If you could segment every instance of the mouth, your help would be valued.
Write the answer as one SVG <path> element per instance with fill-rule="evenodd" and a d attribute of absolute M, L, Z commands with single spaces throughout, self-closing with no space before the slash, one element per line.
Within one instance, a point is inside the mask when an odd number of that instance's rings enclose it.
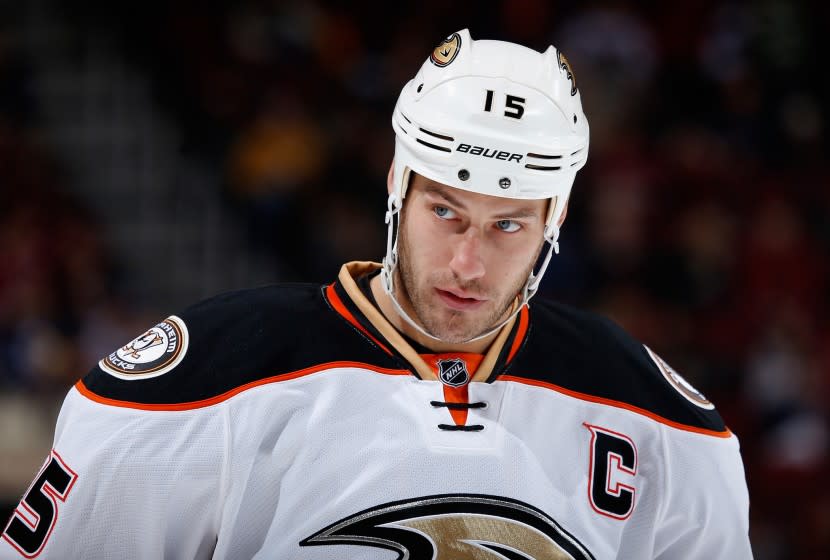
<path fill-rule="evenodd" d="M 473 297 L 468 297 L 449 291 L 435 288 L 435 291 L 439 297 L 444 303 L 448 307 L 454 310 L 461 311 L 469 311 L 474 310 L 482 306 L 487 300 Z"/>

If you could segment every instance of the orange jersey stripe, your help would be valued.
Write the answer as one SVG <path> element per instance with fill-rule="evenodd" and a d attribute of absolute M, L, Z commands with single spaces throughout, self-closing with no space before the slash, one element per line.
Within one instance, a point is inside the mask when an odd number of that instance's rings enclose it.
<path fill-rule="evenodd" d="M 524 305 L 519 314 L 519 325 L 508 356 L 506 363 L 510 363 L 524 340 L 529 324 L 529 313 L 528 306 Z"/>
<path fill-rule="evenodd" d="M 545 388 L 582 400 L 628 410 L 647 417 L 658 422 L 668 426 L 686 431 L 723 438 L 729 438 L 733 433 L 727 429 L 724 431 L 716 431 L 687 425 L 672 421 L 647 410 L 622 402 L 595 396 L 563 388 L 551 383 L 508 375 L 502 375 L 496 381 L 509 381 Z"/>
<path fill-rule="evenodd" d="M 349 310 L 348 310 L 340 299 L 336 292 L 334 283 L 333 283 L 326 287 L 326 296 L 334 309 L 340 314 L 350 323 L 358 329 L 369 338 L 389 355 L 391 356 L 392 352 L 359 323 Z"/>
<path fill-rule="evenodd" d="M 330 362 L 291 372 L 270 377 L 247 383 L 217 396 L 202 400 L 171 404 L 150 404 L 119 400 L 103 397 L 93 392 L 80 380 L 75 384 L 75 388 L 84 396 L 98 403 L 126 408 L 151 411 L 179 411 L 196 409 L 211 406 L 224 401 L 247 390 L 263 385 L 296 379 L 326 370 L 337 368 L 352 367 L 367 370 L 386 375 L 412 375 L 408 370 L 382 368 L 363 363 L 343 361 L 344 362 Z"/>

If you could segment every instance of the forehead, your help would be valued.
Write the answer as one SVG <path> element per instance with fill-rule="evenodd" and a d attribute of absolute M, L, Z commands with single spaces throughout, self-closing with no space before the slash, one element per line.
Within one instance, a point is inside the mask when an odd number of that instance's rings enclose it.
<path fill-rule="evenodd" d="M 443 199 L 452 204 L 465 208 L 483 209 L 502 214 L 508 214 L 516 216 L 530 217 L 535 216 L 542 217 L 546 210 L 548 199 L 531 200 L 500 197 L 468 191 L 437 182 L 417 174 L 413 173 L 406 197 L 417 195 L 424 195 Z"/>

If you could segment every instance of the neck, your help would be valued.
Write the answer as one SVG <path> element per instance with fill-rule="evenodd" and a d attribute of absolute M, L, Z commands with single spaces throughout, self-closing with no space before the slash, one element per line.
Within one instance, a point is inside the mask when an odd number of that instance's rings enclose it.
<path fill-rule="evenodd" d="M 458 352 L 483 354 L 498 335 L 498 330 L 481 339 L 466 343 L 453 344 L 430 338 L 425 336 L 410 325 L 399 315 L 390 297 L 385 291 L 381 283 L 380 275 L 376 275 L 370 282 L 372 293 L 382 314 L 397 330 L 421 345 L 438 353 Z M 396 290 L 398 302 L 414 321 L 416 316 L 408 299 L 401 296 L 400 291 Z M 397 277 L 396 284 L 401 281 Z"/>

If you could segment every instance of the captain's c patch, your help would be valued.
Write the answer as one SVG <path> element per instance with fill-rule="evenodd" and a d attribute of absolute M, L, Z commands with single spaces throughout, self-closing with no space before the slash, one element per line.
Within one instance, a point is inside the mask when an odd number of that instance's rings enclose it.
<path fill-rule="evenodd" d="M 171 370 L 182 361 L 187 351 L 189 340 L 188 330 L 183 320 L 176 316 L 171 316 L 148 330 L 124 346 L 113 352 L 99 362 L 99 367 L 104 371 L 116 377 L 126 380 L 144 379 L 159 376 Z"/>

